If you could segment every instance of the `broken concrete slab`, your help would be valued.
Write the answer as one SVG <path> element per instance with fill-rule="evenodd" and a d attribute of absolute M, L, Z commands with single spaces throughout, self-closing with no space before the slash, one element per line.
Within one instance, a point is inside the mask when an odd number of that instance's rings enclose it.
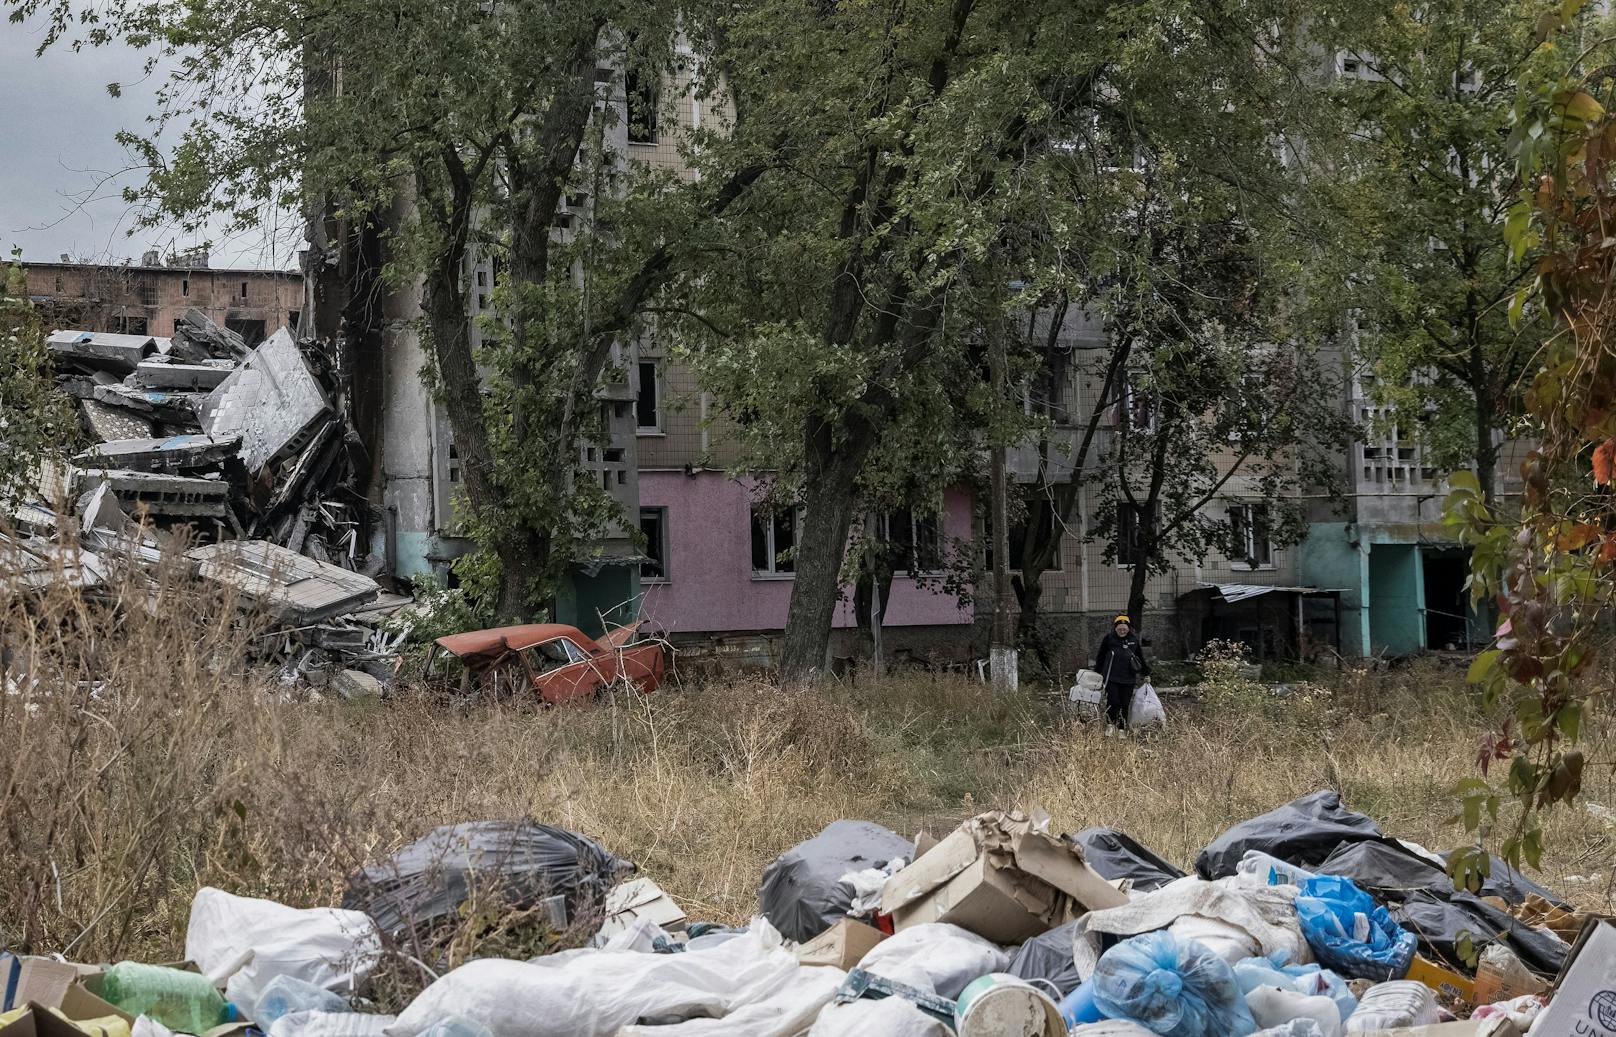
<path fill-rule="evenodd" d="M 102 442 L 79 456 L 80 462 L 91 468 L 111 468 L 143 472 L 177 472 L 218 466 L 234 455 L 240 443 L 239 437 L 220 439 L 198 433 L 161 438 L 143 438 Z"/>
<path fill-rule="evenodd" d="M 220 480 L 169 474 L 110 469 L 85 469 L 74 472 L 73 489 L 76 496 L 88 493 L 99 484 L 107 484 L 125 511 L 135 514 L 142 510 L 151 515 L 162 517 L 224 517 L 230 488 Z"/>
<path fill-rule="evenodd" d="M 267 541 L 220 542 L 187 551 L 187 557 L 197 564 L 199 576 L 234 587 L 248 604 L 282 622 L 299 625 L 312 624 L 345 613 L 378 597 L 380 586 L 367 576 L 314 560 Z"/>
<path fill-rule="evenodd" d="M 214 437 L 242 436 L 241 458 L 250 473 L 256 475 L 273 461 L 304 450 L 321 429 L 330 410 L 325 395 L 289 331 L 283 327 L 256 349 L 203 401 L 199 414 L 203 430 Z"/>
<path fill-rule="evenodd" d="M 327 689 L 347 700 L 354 700 L 366 698 L 380 698 L 385 692 L 385 686 L 375 677 L 361 671 L 349 669 L 342 669 L 332 676 Z"/>
<path fill-rule="evenodd" d="M 235 368 L 235 362 L 227 360 L 205 360 L 195 363 L 172 362 L 160 359 L 148 359 L 140 363 L 133 374 L 129 376 L 129 383 L 139 388 L 182 391 L 210 391 L 223 382 Z"/>
<path fill-rule="evenodd" d="M 168 351 L 169 355 L 180 361 L 193 362 L 211 358 L 241 359 L 251 352 L 239 334 L 219 326 L 200 309 L 191 306 L 177 321 Z"/>
<path fill-rule="evenodd" d="M 73 545 L 40 538 L 12 538 L 0 533 L 0 585 L 12 590 L 44 590 L 54 586 L 68 586 L 84 589 L 100 586 L 105 580 L 105 573 L 100 559 L 96 554 Z"/>
<path fill-rule="evenodd" d="M 56 380 L 57 388 L 71 396 L 81 400 L 94 398 L 96 386 L 118 384 L 117 376 L 106 370 L 97 370 L 86 373 L 59 375 Z"/>
<path fill-rule="evenodd" d="M 198 423 L 196 407 L 205 397 L 198 393 L 186 393 L 146 389 L 120 384 L 96 386 L 95 400 L 107 405 L 125 408 L 157 421 L 167 424 L 195 427 Z"/>
<path fill-rule="evenodd" d="M 132 373 L 142 359 L 156 350 L 155 339 L 149 336 L 68 330 L 54 332 L 47 338 L 47 348 L 52 355 L 87 367 L 114 370 L 124 374 Z"/>
<path fill-rule="evenodd" d="M 100 442 L 147 438 L 153 434 L 153 422 L 147 418 L 120 407 L 111 406 L 92 399 L 80 400 L 81 420 L 92 437 Z"/>

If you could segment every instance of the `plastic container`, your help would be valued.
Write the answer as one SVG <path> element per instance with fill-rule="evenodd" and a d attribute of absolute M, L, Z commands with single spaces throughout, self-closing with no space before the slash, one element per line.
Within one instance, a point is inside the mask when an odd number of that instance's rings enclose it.
<path fill-rule="evenodd" d="M 960 1037 L 1065 1037 L 1067 1028 L 1055 1003 L 1047 994 L 1009 973 L 992 973 L 978 978 L 967 985 L 958 999 L 955 1012 L 956 1031 Z"/>
<path fill-rule="evenodd" d="M 1104 1017 L 1094 1000 L 1094 986 L 1092 978 L 1082 983 L 1063 998 L 1058 1007 L 1068 1028 L 1101 1021 Z"/>
<path fill-rule="evenodd" d="M 1292 864 L 1259 850 L 1247 850 L 1237 865 L 1237 874 L 1256 880 L 1261 884 L 1272 885 L 1299 885 L 1306 880 L 1314 877 L 1316 873 Z"/>
<path fill-rule="evenodd" d="M 103 974 L 99 993 L 102 998 L 130 1016 L 147 1015 L 174 1031 L 190 1034 L 201 1034 L 220 1024 L 235 1021 L 237 1014 L 233 1005 L 227 1003 L 207 977 L 199 973 L 129 961 L 124 961 L 113 966 Z"/>
<path fill-rule="evenodd" d="M 261 993 L 253 1010 L 253 1020 L 260 1026 L 266 1029 L 283 1016 L 297 1012 L 310 1011 L 341 1013 L 350 1011 L 349 1005 L 342 997 L 310 982 L 288 975 L 279 975 L 269 982 Z"/>

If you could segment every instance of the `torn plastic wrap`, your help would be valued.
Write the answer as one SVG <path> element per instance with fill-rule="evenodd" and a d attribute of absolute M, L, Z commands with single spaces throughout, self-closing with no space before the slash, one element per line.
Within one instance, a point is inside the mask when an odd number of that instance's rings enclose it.
<path fill-rule="evenodd" d="M 475 890 L 478 897 L 498 896 L 515 909 L 531 908 L 547 896 L 564 896 L 569 920 L 600 913 L 608 891 L 635 867 L 587 837 L 553 826 L 530 822 L 485 821 L 440 827 L 381 862 L 367 867 L 350 879 L 350 888 L 343 900 L 344 908 L 365 911 L 384 932 L 396 935 L 410 932 L 425 945 L 439 922 L 454 915 Z"/>
<path fill-rule="evenodd" d="M 1204 847 L 1196 859 L 1196 871 L 1204 878 L 1221 878 L 1236 874 L 1241 859 L 1247 850 L 1260 850 L 1281 860 L 1314 868 L 1344 843 L 1367 841 L 1390 842 L 1372 819 L 1343 807 L 1338 793 L 1326 790 L 1303 796 L 1266 813 L 1233 826 Z"/>
<path fill-rule="evenodd" d="M 1151 891 L 1185 876 L 1184 872 L 1123 832 L 1112 828 L 1096 826 L 1085 829 L 1072 838 L 1082 847 L 1090 866 L 1107 880 L 1129 879 L 1135 891 Z"/>

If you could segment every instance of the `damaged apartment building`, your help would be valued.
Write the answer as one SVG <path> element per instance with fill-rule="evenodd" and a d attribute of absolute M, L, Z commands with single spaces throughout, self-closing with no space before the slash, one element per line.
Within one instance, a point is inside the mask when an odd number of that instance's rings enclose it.
<path fill-rule="evenodd" d="M 739 452 L 713 398 L 655 337 L 620 344 L 606 383 L 596 389 L 608 435 L 581 449 L 580 467 L 617 499 L 623 520 L 595 543 L 581 548 L 557 602 L 557 619 L 596 634 L 605 623 L 641 618 L 697 656 L 765 666 L 777 658 L 791 592 L 798 514 L 760 508 L 755 480 L 733 475 Z M 1303 543 L 1284 547 L 1272 542 L 1256 491 L 1237 473 L 1205 510 L 1238 532 L 1231 543 L 1202 561 L 1182 560 L 1147 581 L 1144 631 L 1158 656 L 1181 656 L 1216 638 L 1244 641 L 1258 658 L 1398 655 L 1474 642 L 1479 628 L 1463 603 L 1464 552 L 1440 526 L 1441 477 L 1420 463 L 1419 447 L 1395 434 L 1354 444 L 1339 457 L 1346 495 L 1328 502 L 1307 500 L 1311 527 Z M 461 473 L 445 411 L 419 376 L 427 355 L 416 331 L 419 298 L 379 289 L 379 244 L 374 232 L 333 222 L 315 225 L 309 276 L 315 335 L 347 334 L 354 354 L 353 422 L 374 457 L 369 496 L 377 513 L 371 546 L 400 579 L 427 573 L 449 580 L 451 563 L 474 548 L 456 514 Z M 966 605 L 942 590 L 938 571 L 948 544 L 983 544 L 985 503 L 962 486 L 945 492 L 933 511 L 874 516 L 880 534 L 903 547 L 882 623 L 888 658 L 965 666 L 985 653 L 989 593 Z M 1080 486 L 1051 570 L 1043 575 L 1042 613 L 1057 630 L 1062 666 L 1077 664 L 1127 603 L 1132 572 L 1126 529 L 1116 545 L 1100 542 L 1096 495 Z M 673 81 L 666 93 L 677 101 L 631 119 L 621 83 L 609 88 L 620 115 L 609 129 L 616 154 L 683 172 L 676 141 L 704 118 L 700 103 Z M 1099 373 L 1074 366 L 1064 387 L 1056 440 L 1074 441 L 1097 401 Z M 497 274 L 496 264 L 483 257 L 466 264 L 467 318 L 480 345 Z M 850 593 L 834 614 L 833 656 L 861 654 Z M 1369 427 L 1377 416 L 1344 357 L 1342 411 Z M 1103 345 L 1104 328 L 1079 311 L 1061 330 L 1068 347 L 1079 351 Z M 1012 449 L 1009 470 L 1024 493 L 1039 479 L 1036 451 Z M 1068 469 L 1046 479 L 1094 478 Z M 1102 422 L 1099 452 L 1117 419 Z M 567 235 L 565 214 L 554 233 Z"/>

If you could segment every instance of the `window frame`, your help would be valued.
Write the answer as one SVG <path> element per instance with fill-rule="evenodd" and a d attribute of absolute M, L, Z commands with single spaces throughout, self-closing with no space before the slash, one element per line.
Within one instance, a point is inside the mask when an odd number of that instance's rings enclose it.
<path fill-rule="evenodd" d="M 1233 502 L 1226 508 L 1230 529 L 1230 547 L 1238 551 L 1240 556 L 1230 555 L 1229 560 L 1233 563 L 1247 566 L 1252 571 L 1272 570 L 1276 568 L 1271 526 L 1267 507 L 1255 502 Z M 1259 557 L 1258 547 L 1265 557 Z"/>
<path fill-rule="evenodd" d="M 632 145 L 647 146 L 656 146 L 660 144 L 660 83 L 656 82 L 648 87 L 641 83 L 641 72 L 631 68 L 624 71 L 624 123 L 627 142 Z M 636 122 L 644 129 L 646 135 L 637 138 L 636 134 Z"/>
<path fill-rule="evenodd" d="M 749 542 L 749 564 L 752 580 L 789 580 L 795 578 L 795 563 L 794 558 L 786 563 L 790 568 L 780 569 L 779 556 L 782 552 L 777 541 L 778 521 L 785 515 L 791 516 L 791 545 L 783 550 L 795 551 L 806 509 L 801 506 L 773 509 L 752 503 L 748 510 Z M 763 533 L 765 553 L 768 563 L 768 569 L 758 569 L 755 564 L 757 543 L 756 537 L 760 528 Z"/>
<path fill-rule="evenodd" d="M 639 509 L 639 528 L 642 535 L 646 535 L 646 556 L 653 558 L 660 571 L 655 575 L 647 575 L 645 562 L 641 562 L 640 575 L 641 583 L 663 584 L 672 582 L 668 557 L 670 540 L 668 525 L 668 515 L 669 509 L 665 506 L 648 506 L 642 505 Z M 658 535 L 656 539 L 657 554 L 653 557 L 650 550 L 652 539 L 645 531 L 644 524 L 648 513 L 656 516 Z"/>
<path fill-rule="evenodd" d="M 658 436 L 666 434 L 662 423 L 664 394 L 663 389 L 662 365 L 659 359 L 642 357 L 636 361 L 637 379 L 635 409 L 636 436 Z M 649 387 L 651 398 L 651 412 L 654 423 L 648 426 L 641 423 L 642 402 L 647 391 L 646 372 L 649 367 L 651 374 Z"/>
<path fill-rule="evenodd" d="M 1142 504 L 1134 504 L 1119 496 L 1116 503 L 1117 513 L 1114 545 L 1117 565 L 1121 568 L 1130 569 L 1146 560 L 1139 555 L 1138 532 L 1142 523 L 1147 527 L 1154 527 L 1158 521 L 1155 508 Z M 1124 522 L 1124 515 L 1128 516 L 1128 522 Z M 1125 550 L 1124 541 L 1128 544 Z"/>
<path fill-rule="evenodd" d="M 895 566 L 892 575 L 896 577 L 930 577 L 945 573 L 943 515 L 941 510 L 916 512 L 914 508 L 901 508 L 877 512 L 875 535 L 876 541 L 891 548 L 894 544 L 891 533 L 894 516 L 905 516 L 909 523 L 909 535 L 906 554 L 901 567 Z M 916 531 L 922 524 L 929 526 L 929 550 L 934 551 L 933 565 L 923 566 L 919 541 Z"/>

